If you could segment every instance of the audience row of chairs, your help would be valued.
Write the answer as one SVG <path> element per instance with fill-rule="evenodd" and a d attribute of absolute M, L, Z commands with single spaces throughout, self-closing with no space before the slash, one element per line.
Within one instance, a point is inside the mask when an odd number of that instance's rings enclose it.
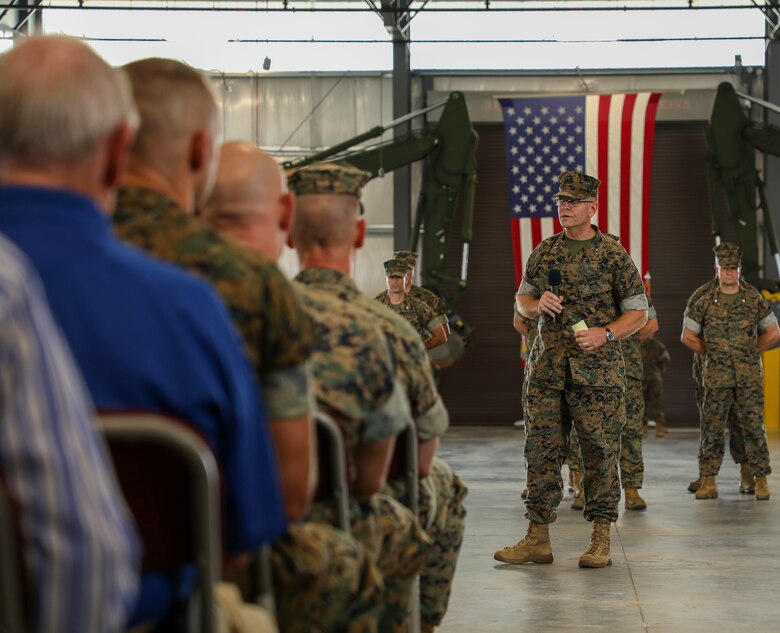
<path fill-rule="evenodd" d="M 110 450 L 119 483 L 129 507 L 135 518 L 144 544 L 143 572 L 162 571 L 193 564 L 197 570 L 197 583 L 188 619 L 192 633 L 215 633 L 212 587 L 220 579 L 221 559 L 221 502 L 219 469 L 213 454 L 203 439 L 185 424 L 161 415 L 112 413 L 101 415 L 97 422 Z M 19 534 L 9 499 L 0 485 L 0 633 L 25 633 L 25 583 L 19 544 Z M 320 468 L 318 499 L 332 499 L 339 527 L 349 532 L 349 493 L 343 440 L 338 426 L 326 414 L 316 413 Z M 391 477 L 404 476 L 409 491 L 408 508 L 418 514 L 418 488 L 417 437 L 411 426 L 403 435 L 391 467 Z M 273 612 L 273 586 L 270 569 L 270 553 L 267 549 L 259 553 L 255 567 L 257 593 L 255 601 Z M 411 633 L 419 632 L 419 592 L 414 590 L 411 608 Z"/>

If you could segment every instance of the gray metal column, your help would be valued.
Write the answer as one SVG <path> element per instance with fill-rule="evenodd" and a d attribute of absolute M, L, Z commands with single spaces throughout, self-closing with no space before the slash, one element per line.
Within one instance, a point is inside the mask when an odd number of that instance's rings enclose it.
<path fill-rule="evenodd" d="M 394 209 L 393 213 L 394 231 L 394 250 L 404 250 L 409 248 L 411 228 L 411 164 L 398 169 L 393 173 L 394 181 Z M 398 118 L 409 113 L 411 109 L 411 86 L 409 46 L 407 41 L 393 41 L 393 119 Z M 406 122 L 394 128 L 394 137 L 399 137 L 409 132 L 411 128 L 411 122 Z"/>
<path fill-rule="evenodd" d="M 411 17 L 409 10 L 412 0 L 382 0 L 381 3 L 384 26 L 392 38 L 393 54 L 393 118 L 397 119 L 411 112 L 411 75 L 410 70 L 409 31 Z M 410 243 L 411 223 L 411 166 L 405 166 L 393 171 L 394 185 L 393 213 L 394 231 L 394 249 L 399 250 L 407 249 Z M 406 122 L 394 127 L 394 139 L 402 136 L 410 131 L 412 123 Z"/>

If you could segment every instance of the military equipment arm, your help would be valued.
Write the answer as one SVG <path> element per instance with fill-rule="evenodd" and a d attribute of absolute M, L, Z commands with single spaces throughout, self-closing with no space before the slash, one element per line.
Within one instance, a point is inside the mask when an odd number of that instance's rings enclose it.
<path fill-rule="evenodd" d="M 780 271 L 780 253 L 763 182 L 755 165 L 755 150 L 780 157 L 780 129 L 773 126 L 751 121 L 739 101 L 739 97 L 750 99 L 765 107 L 772 105 L 754 98 L 737 93 L 730 83 L 721 83 L 718 88 L 707 134 L 707 175 L 713 236 L 718 244 L 722 233 L 718 211 L 718 200 L 724 196 L 733 221 L 735 240 L 742 252 L 742 271 L 745 278 L 756 287 L 774 292 L 780 291 L 780 280 L 762 278 L 759 257 L 759 239 L 757 219 L 757 209 L 762 209 L 764 230 L 777 266 Z"/>
<path fill-rule="evenodd" d="M 472 331 L 454 312 L 467 282 L 469 246 L 472 235 L 474 193 L 476 181 L 476 153 L 477 135 L 472 128 L 463 93 L 453 91 L 447 99 L 375 128 L 326 150 L 298 160 L 285 163 L 285 169 L 294 169 L 323 160 L 343 160 L 378 177 L 404 166 L 425 159 L 422 185 L 414 220 L 410 249 L 416 251 L 421 234 L 423 245 L 420 271 L 423 285 L 444 299 L 451 325 L 466 340 Z M 388 129 L 444 106 L 439 120 L 435 124 L 416 129 L 403 136 L 368 147 L 353 149 L 356 145 L 380 136 Z M 460 237 L 462 244 L 460 275 L 455 275 L 446 271 L 447 255 L 458 200 L 462 200 L 463 218 Z M 450 293 L 444 287 L 445 283 L 453 288 Z"/>

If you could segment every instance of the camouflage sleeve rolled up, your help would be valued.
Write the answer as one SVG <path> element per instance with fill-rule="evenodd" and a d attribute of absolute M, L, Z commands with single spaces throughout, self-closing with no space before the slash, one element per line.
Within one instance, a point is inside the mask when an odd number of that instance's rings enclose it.
<path fill-rule="evenodd" d="M 540 276 L 539 263 L 545 243 L 543 243 L 533 250 L 526 263 L 521 282 L 516 294 L 519 295 L 529 295 L 535 298 L 539 298 L 544 290 L 543 281 Z"/>
<path fill-rule="evenodd" d="M 433 309 L 428 305 L 422 301 L 413 297 L 409 296 L 415 306 L 415 308 L 419 315 L 419 319 L 420 323 L 424 324 L 424 328 L 429 332 L 433 332 L 438 327 L 445 323 L 446 323 L 446 316 L 442 314 L 438 315 L 434 313 Z"/>
<path fill-rule="evenodd" d="M 263 389 L 269 419 L 274 420 L 298 418 L 314 410 L 313 401 L 314 396 L 313 392 L 310 360 L 295 366 L 269 371 Z"/>
<path fill-rule="evenodd" d="M 771 306 L 767 300 L 759 293 L 758 306 L 758 330 L 763 331 L 778 323 L 777 319 L 771 308 Z"/>
<path fill-rule="evenodd" d="M 704 310 L 706 310 L 706 303 L 711 297 L 713 290 L 718 288 L 718 280 L 716 278 L 707 282 L 695 290 L 687 300 L 684 315 L 683 326 L 692 331 L 698 335 L 701 331 L 701 321 L 703 317 Z M 705 295 L 706 295 L 705 302 L 695 307 Z"/>
<path fill-rule="evenodd" d="M 316 399 L 319 407 L 334 417 L 344 433 L 348 450 L 353 449 L 360 443 L 379 442 L 395 435 L 412 423 L 408 401 L 393 372 L 389 351 L 379 328 L 373 323 L 368 314 L 326 291 L 299 284 L 297 288 L 300 300 L 315 324 L 317 339 L 312 358 Z"/>
<path fill-rule="evenodd" d="M 683 323 L 684 327 L 690 330 L 697 335 L 701 335 L 703 321 L 707 305 L 710 299 L 710 295 L 716 291 L 716 288 L 710 288 L 708 292 L 696 293 L 690 297 L 685 310 Z"/>
<path fill-rule="evenodd" d="M 619 301 L 619 305 L 621 313 L 635 310 L 644 311 L 648 310 L 649 305 L 642 279 L 636 266 L 631 258 L 622 246 L 618 244 L 624 256 L 623 266 L 621 272 L 617 275 L 614 290 L 615 294 Z"/>

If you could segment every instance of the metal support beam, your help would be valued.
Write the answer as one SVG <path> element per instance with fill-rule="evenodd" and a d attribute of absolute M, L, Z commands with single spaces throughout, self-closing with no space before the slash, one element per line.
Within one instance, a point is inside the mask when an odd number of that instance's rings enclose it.
<path fill-rule="evenodd" d="M 411 229 L 411 164 L 394 171 L 393 175 L 394 181 L 394 210 L 393 214 L 394 228 L 394 244 L 395 250 L 404 250 L 409 248 Z M 403 40 L 393 41 L 393 115 L 395 119 L 401 117 L 411 112 L 411 83 L 409 47 L 407 42 Z M 411 125 L 409 120 L 394 128 L 394 137 L 397 138 L 409 132 Z"/>
<path fill-rule="evenodd" d="M 400 119 L 411 112 L 411 84 L 409 38 L 411 15 L 410 10 L 411 0 L 381 0 L 381 13 L 385 27 L 392 38 L 393 56 L 393 99 L 393 119 Z M 393 196 L 394 248 L 399 251 L 409 248 L 411 228 L 411 165 L 397 169 L 393 174 L 394 182 Z M 409 133 L 411 126 L 408 121 L 394 127 L 394 139 Z"/>

